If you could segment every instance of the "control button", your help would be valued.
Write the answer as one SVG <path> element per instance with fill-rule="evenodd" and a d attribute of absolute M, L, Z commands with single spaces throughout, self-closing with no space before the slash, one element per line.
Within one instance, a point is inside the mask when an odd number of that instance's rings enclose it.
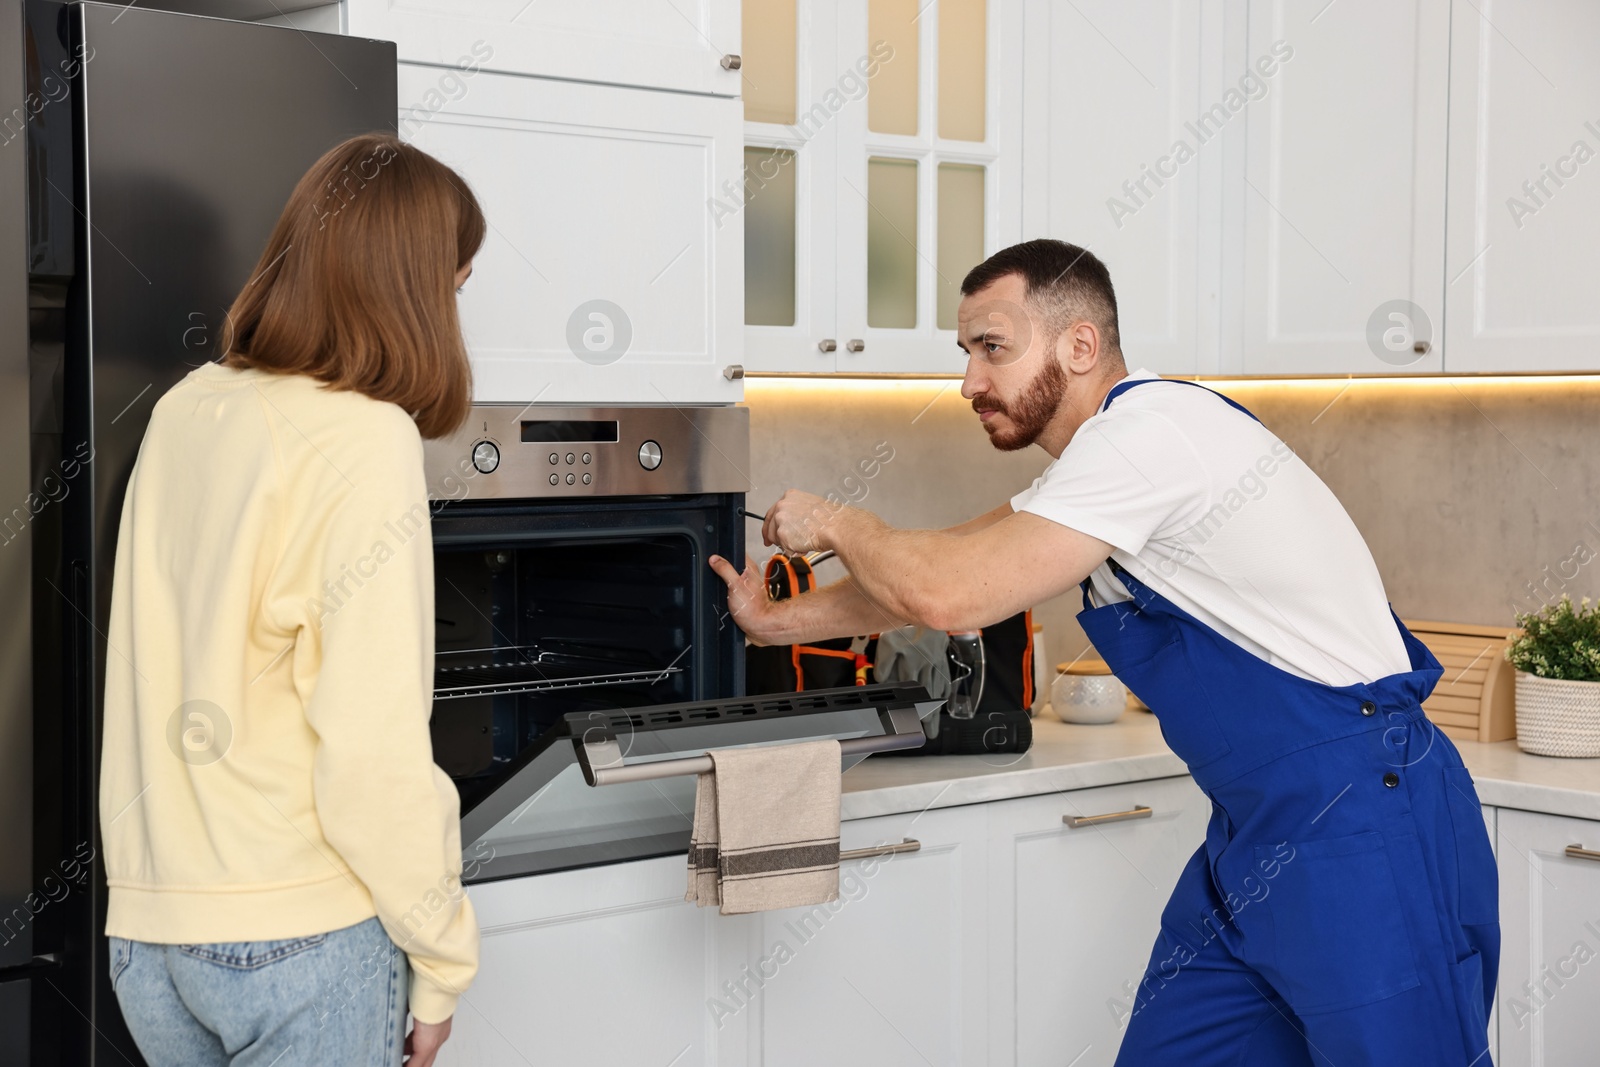
<path fill-rule="evenodd" d="M 1397 773 L 1391 771 L 1386 773 L 1383 778 L 1383 782 L 1386 787 L 1395 788 L 1399 783 L 1399 777 Z"/>
<path fill-rule="evenodd" d="M 550 476 L 550 485 L 557 485 L 559 482 L 559 476 L 553 472 Z"/>
<path fill-rule="evenodd" d="M 584 472 L 581 477 L 582 484 L 589 485 L 592 481 L 592 477 L 590 473 Z"/>
<path fill-rule="evenodd" d="M 573 453 L 567 453 L 565 457 L 566 464 L 573 464 L 575 461 L 575 457 Z"/>
<path fill-rule="evenodd" d="M 492 473 L 498 466 L 500 459 L 500 454 L 496 445 L 492 441 L 484 440 L 477 443 L 472 452 L 471 458 L 473 466 L 481 473 Z"/>
<path fill-rule="evenodd" d="M 569 472 L 565 477 L 566 484 L 571 485 L 575 483 L 575 477 L 573 473 Z"/>
<path fill-rule="evenodd" d="M 1363 716 L 1371 716 L 1375 714 L 1377 708 L 1374 702 L 1370 701 L 1363 701 L 1359 708 Z"/>
<path fill-rule="evenodd" d="M 559 456 L 555 453 L 551 453 L 549 456 L 549 462 L 553 465 L 559 463 Z"/>
<path fill-rule="evenodd" d="M 660 466 L 662 459 L 662 449 L 658 442 L 652 440 L 648 440 L 639 447 L 638 458 L 641 465 L 645 470 L 655 470 Z"/>
<path fill-rule="evenodd" d="M 582 461 L 585 465 L 591 463 L 592 458 L 591 453 L 586 452 L 582 454 Z"/>

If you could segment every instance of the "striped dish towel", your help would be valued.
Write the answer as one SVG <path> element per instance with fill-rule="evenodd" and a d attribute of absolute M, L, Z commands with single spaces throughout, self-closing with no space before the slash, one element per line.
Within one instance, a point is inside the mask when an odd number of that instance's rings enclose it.
<path fill-rule="evenodd" d="M 839 742 L 831 740 L 713 751 L 714 772 L 698 774 L 693 832 L 688 857 L 688 888 L 684 898 L 701 906 L 720 905 L 721 914 L 738 914 L 822 903 L 838 899 L 841 759 Z"/>

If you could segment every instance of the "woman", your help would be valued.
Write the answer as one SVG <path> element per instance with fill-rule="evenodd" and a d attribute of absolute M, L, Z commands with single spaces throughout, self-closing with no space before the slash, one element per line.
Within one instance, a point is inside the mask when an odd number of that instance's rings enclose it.
<path fill-rule="evenodd" d="M 386 134 L 356 137 L 328 151 L 298 183 L 230 316 L 223 358 L 192 371 L 156 404 L 126 493 L 117 549 L 107 658 L 101 812 L 109 895 L 110 979 L 134 1039 L 152 1067 L 386 1065 L 430 1066 L 476 968 L 479 932 L 462 887 L 457 794 L 433 763 L 428 729 L 433 669 L 432 555 L 420 440 L 447 435 L 466 418 L 472 386 L 454 298 L 484 235 L 484 220 L 469 188 L 449 167 Z"/>

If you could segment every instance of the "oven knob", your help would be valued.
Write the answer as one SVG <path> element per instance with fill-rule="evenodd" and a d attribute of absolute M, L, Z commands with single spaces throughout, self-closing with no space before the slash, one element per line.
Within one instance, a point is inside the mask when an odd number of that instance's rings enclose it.
<path fill-rule="evenodd" d="M 481 473 L 492 473 L 498 466 L 500 459 L 500 454 L 496 445 L 490 441 L 484 440 L 476 443 L 471 456 L 473 466 Z"/>
<path fill-rule="evenodd" d="M 648 440 L 640 446 L 638 454 L 639 461 L 642 467 L 647 470 L 655 470 L 660 466 L 662 459 L 662 449 L 658 442 L 652 440 Z"/>

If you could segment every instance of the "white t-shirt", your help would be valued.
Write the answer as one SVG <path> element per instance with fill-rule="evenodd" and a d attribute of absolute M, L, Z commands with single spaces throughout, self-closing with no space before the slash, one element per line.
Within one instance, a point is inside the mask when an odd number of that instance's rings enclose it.
<path fill-rule="evenodd" d="M 1334 686 L 1359 683 L 1410 670 L 1409 657 L 1391 615 L 1378 570 L 1361 535 L 1333 493 L 1279 438 L 1211 392 L 1179 382 L 1133 387 L 1082 425 L 1060 457 L 1027 489 L 1012 498 L 1012 506 L 1108 542 L 1115 562 L 1180 608 L 1249 652 L 1290 673 Z M 1097 604 L 1130 599 L 1108 565 L 1102 564 L 1090 577 Z M 1140 369 L 1130 379 L 1158 378 Z"/>

